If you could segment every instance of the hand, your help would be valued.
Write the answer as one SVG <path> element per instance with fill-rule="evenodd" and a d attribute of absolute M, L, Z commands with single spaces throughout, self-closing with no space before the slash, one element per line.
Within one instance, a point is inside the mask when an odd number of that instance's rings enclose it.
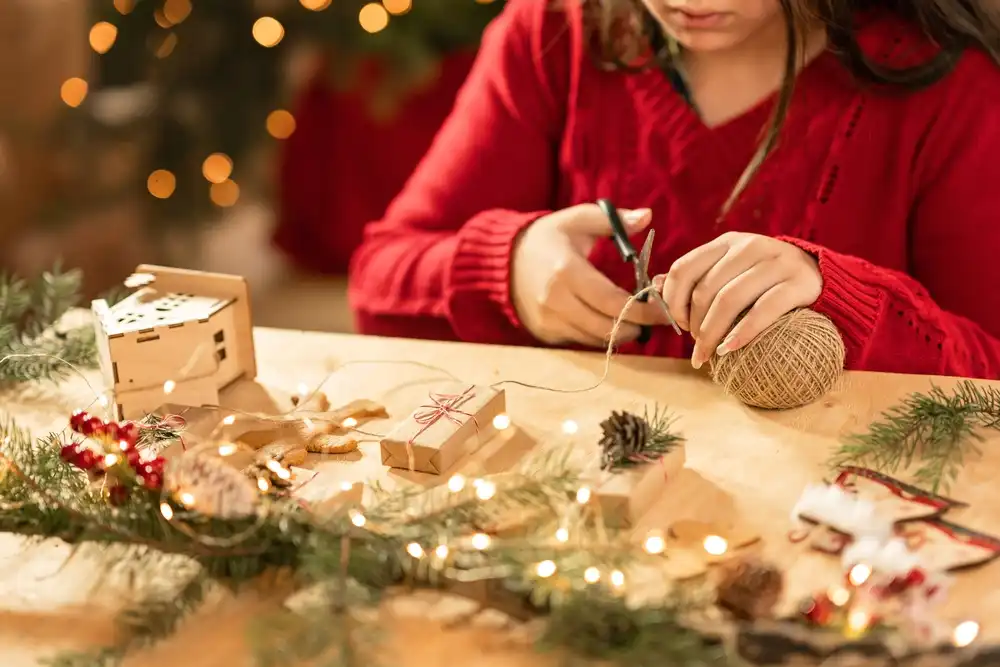
<path fill-rule="evenodd" d="M 681 327 L 691 332 L 696 342 L 691 364 L 698 369 L 715 353 L 721 356 L 744 346 L 784 314 L 796 308 L 811 306 L 819 297 L 823 284 L 817 261 L 811 255 L 791 244 L 761 235 L 746 233 L 728 232 L 679 258 L 664 277 L 657 276 L 656 285 L 662 279 L 662 295 Z M 747 315 L 734 327 L 734 323 L 745 310 Z"/>
<path fill-rule="evenodd" d="M 523 324 L 534 337 L 548 344 L 577 343 L 604 348 L 615 320 L 632 294 L 615 285 L 589 262 L 588 255 L 597 239 L 611 237 L 611 224 L 596 204 L 586 204 L 565 209 L 540 218 L 527 228 L 517 240 L 513 251 L 511 289 L 513 304 Z M 618 334 L 618 342 L 633 340 L 639 335 L 639 325 L 663 324 L 663 317 L 651 304 L 635 302 L 630 308 Z M 630 235 L 647 227 L 651 221 L 651 212 L 647 209 L 631 211 L 620 210 L 621 217 Z"/>

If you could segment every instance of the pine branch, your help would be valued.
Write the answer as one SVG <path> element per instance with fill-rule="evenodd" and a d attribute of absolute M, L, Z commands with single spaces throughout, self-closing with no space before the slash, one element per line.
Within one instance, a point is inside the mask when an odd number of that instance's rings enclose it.
<path fill-rule="evenodd" d="M 58 265 L 50 272 L 45 272 L 32 284 L 14 276 L 0 276 L 0 384 L 42 380 L 62 379 L 70 370 L 70 366 L 91 367 L 96 359 L 96 346 L 92 329 L 86 326 L 68 331 L 56 331 L 57 322 L 79 301 L 81 274 L 76 270 L 63 272 Z"/>
<path fill-rule="evenodd" d="M 881 418 L 869 426 L 867 433 L 849 435 L 831 461 L 834 466 L 865 465 L 887 474 L 893 474 L 917 464 L 913 480 L 934 492 L 953 483 L 967 459 L 980 454 L 979 444 L 983 439 L 981 431 L 985 429 L 1000 430 L 1000 389 L 979 385 L 971 381 L 962 381 L 950 394 L 936 386 L 926 393 L 914 393 L 897 405 L 882 413 Z"/>
<path fill-rule="evenodd" d="M 663 456 L 684 442 L 684 438 L 672 430 L 676 420 L 667 410 L 655 405 L 651 414 L 648 408 L 644 409 L 643 418 L 649 426 L 649 431 L 640 457 L 622 457 L 615 461 L 612 470 L 622 470 L 658 460 Z"/>
<path fill-rule="evenodd" d="M 160 590 L 120 613 L 118 620 L 122 636 L 121 640 L 113 646 L 103 648 L 93 652 L 70 652 L 57 655 L 45 663 L 49 667 L 118 667 L 130 652 L 149 646 L 172 635 L 183 620 L 197 610 L 204 601 L 212 583 L 203 572 L 199 572 L 179 589 L 175 588 Z"/>
<path fill-rule="evenodd" d="M 544 648 L 564 647 L 584 658 L 607 661 L 632 667 L 658 667 L 665 664 L 674 667 L 719 667 L 736 663 L 729 661 L 722 646 L 716 642 L 706 639 L 681 623 L 682 606 L 668 604 L 635 610 L 629 607 L 623 596 L 615 596 L 588 589 L 568 597 L 564 604 L 554 608 L 541 641 Z"/>

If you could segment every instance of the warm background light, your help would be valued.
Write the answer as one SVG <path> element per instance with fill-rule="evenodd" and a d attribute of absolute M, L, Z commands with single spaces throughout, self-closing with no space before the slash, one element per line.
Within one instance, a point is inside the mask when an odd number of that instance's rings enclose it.
<path fill-rule="evenodd" d="M 173 173 L 169 171 L 160 169 L 151 173 L 147 180 L 147 187 L 150 194 L 159 199 L 167 199 L 173 194 L 176 188 L 176 179 Z"/>
<path fill-rule="evenodd" d="M 210 197 L 212 202 L 218 206 L 223 207 L 230 207 L 235 205 L 239 199 L 240 191 L 239 187 L 234 181 L 228 180 L 221 183 L 212 183 L 210 190 Z"/>
<path fill-rule="evenodd" d="M 232 161 L 227 155 L 220 153 L 215 153 L 207 157 L 204 161 L 202 167 L 203 176 L 211 183 L 220 184 L 226 181 L 232 175 L 233 165 Z"/>
<path fill-rule="evenodd" d="M 172 32 L 166 35 L 154 50 L 154 55 L 158 58 L 162 59 L 167 57 L 172 54 L 177 45 L 178 40 L 177 35 Z"/>
<path fill-rule="evenodd" d="M 389 14 L 400 15 L 407 13 L 412 8 L 412 4 L 411 0 L 383 0 L 382 4 Z"/>
<path fill-rule="evenodd" d="M 92 27 L 89 34 L 89 43 L 92 49 L 99 54 L 105 54 L 111 49 L 116 40 L 118 32 L 117 28 L 113 24 L 106 22 L 99 22 Z"/>
<path fill-rule="evenodd" d="M 284 29 L 281 23 L 276 19 L 272 17 L 265 16 L 260 18 L 254 23 L 252 31 L 254 39 L 263 46 L 268 48 L 276 46 L 284 37 Z"/>
<path fill-rule="evenodd" d="M 135 7 L 135 0 L 113 0 L 113 5 L 117 11 L 121 14 L 126 15 L 130 13 Z"/>
<path fill-rule="evenodd" d="M 321 11 L 327 9 L 333 0 L 300 0 L 300 4 L 306 9 L 314 11 Z"/>
<path fill-rule="evenodd" d="M 190 0 L 166 0 L 163 6 L 163 15 L 166 20 L 174 25 L 180 24 L 188 17 L 192 10 L 192 5 Z"/>
<path fill-rule="evenodd" d="M 362 7 L 359 13 L 359 23 L 364 30 L 370 33 L 376 33 L 386 28 L 389 21 L 389 14 L 384 6 L 379 3 L 372 2 L 367 4 Z"/>
<path fill-rule="evenodd" d="M 291 113 L 285 110 L 277 110 L 270 113 L 267 118 L 266 125 L 268 133 L 273 137 L 277 139 L 286 139 L 292 135 L 296 128 L 296 122 Z"/>
<path fill-rule="evenodd" d="M 77 107 L 81 105 L 87 96 L 88 90 L 88 85 L 86 81 L 78 77 L 74 77 L 67 80 L 63 83 L 60 92 L 61 99 L 67 105 L 71 107 Z"/>

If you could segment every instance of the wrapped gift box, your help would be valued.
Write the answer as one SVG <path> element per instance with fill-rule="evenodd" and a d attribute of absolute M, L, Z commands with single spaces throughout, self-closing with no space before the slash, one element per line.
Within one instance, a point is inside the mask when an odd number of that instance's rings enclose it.
<path fill-rule="evenodd" d="M 667 484 L 678 474 L 685 464 L 686 458 L 684 444 L 679 444 L 654 460 L 613 471 L 601 471 L 594 476 L 594 499 L 599 505 L 605 524 L 614 528 L 629 528 L 635 525 L 642 516 L 648 512 L 661 496 Z"/>
<path fill-rule="evenodd" d="M 495 434 L 494 418 L 505 412 L 505 395 L 502 389 L 453 382 L 428 395 L 428 399 L 381 441 L 382 463 L 391 467 L 436 474 L 440 474 L 448 469 L 460 458 L 475 451 Z"/>

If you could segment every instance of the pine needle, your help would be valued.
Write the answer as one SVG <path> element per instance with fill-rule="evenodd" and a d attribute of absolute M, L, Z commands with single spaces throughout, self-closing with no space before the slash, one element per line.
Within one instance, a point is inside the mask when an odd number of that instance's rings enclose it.
<path fill-rule="evenodd" d="M 981 453 L 979 446 L 983 439 L 982 430 L 1000 430 L 1000 390 L 963 380 L 951 393 L 935 386 L 928 393 L 914 393 L 895 406 L 882 413 L 879 420 L 870 425 L 867 432 L 848 436 L 832 460 L 833 466 L 856 465 L 867 466 L 890 475 L 917 465 L 913 475 L 915 483 L 936 492 L 954 482 L 966 460 Z"/>
<path fill-rule="evenodd" d="M 58 265 L 50 272 L 45 272 L 32 283 L 15 276 L 0 275 L 0 373 L 0 384 L 59 379 L 65 376 L 72 366 L 92 367 L 96 359 L 96 346 L 92 327 L 85 326 L 65 331 L 58 330 L 57 326 L 61 318 L 80 301 L 81 273 L 76 270 L 63 272 Z"/>

